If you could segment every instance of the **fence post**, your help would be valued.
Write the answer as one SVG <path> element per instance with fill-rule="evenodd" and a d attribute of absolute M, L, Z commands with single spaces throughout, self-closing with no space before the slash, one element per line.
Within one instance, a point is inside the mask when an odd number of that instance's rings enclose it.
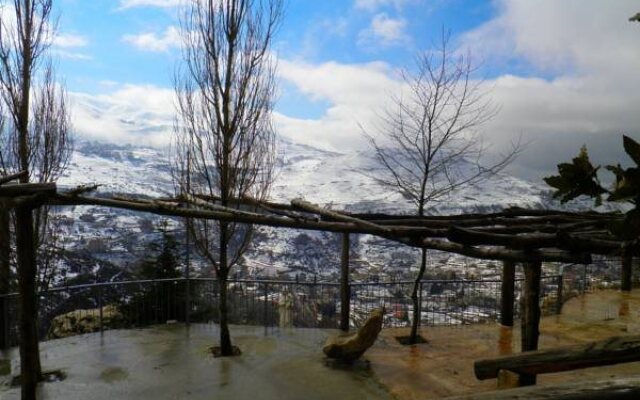
<path fill-rule="evenodd" d="M 515 263 L 511 261 L 504 261 L 503 266 L 501 288 L 501 312 L 500 317 L 501 325 L 513 327 L 515 292 Z"/>
<path fill-rule="evenodd" d="M 0 294 L 0 349 L 9 349 L 9 334 L 8 336 L 9 328 L 9 323 L 8 312 L 7 308 L 8 298 Z"/>
<path fill-rule="evenodd" d="M 563 305 L 563 299 L 564 279 L 564 275 L 562 274 L 557 277 L 558 280 L 557 285 L 557 291 L 556 310 L 556 314 L 561 314 Z"/>
<path fill-rule="evenodd" d="M 98 286 L 98 297 L 99 317 L 99 327 L 101 334 L 103 331 L 103 301 L 102 290 L 102 286 Z"/>
<path fill-rule="evenodd" d="M 340 329 L 344 331 L 348 331 L 350 326 L 350 294 L 349 271 L 349 249 L 350 245 L 349 240 L 349 233 L 343 233 L 342 238 L 341 270 L 341 310 Z"/>
<path fill-rule="evenodd" d="M 268 284 L 266 281 L 264 284 L 263 311 L 263 317 L 265 329 L 268 325 L 267 317 L 267 313 L 268 289 Z"/>
<path fill-rule="evenodd" d="M 627 255 L 623 255 L 621 260 L 622 264 L 621 273 L 621 290 L 627 292 L 631 291 L 632 287 L 632 257 Z"/>
<path fill-rule="evenodd" d="M 422 318 L 422 312 L 423 292 L 423 280 L 419 282 L 418 303 L 418 328 L 422 327 L 421 326 Z"/>

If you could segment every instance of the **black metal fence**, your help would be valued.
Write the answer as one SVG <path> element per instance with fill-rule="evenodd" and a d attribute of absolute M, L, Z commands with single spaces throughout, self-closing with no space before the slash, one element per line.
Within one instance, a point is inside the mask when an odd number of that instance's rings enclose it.
<path fill-rule="evenodd" d="M 56 288 L 38 294 L 40 304 L 39 323 L 41 340 L 112 329 L 140 327 L 175 322 L 189 322 L 206 323 L 218 321 L 219 282 L 213 279 L 179 279 L 100 283 Z M 233 280 L 228 283 L 228 301 L 229 321 L 233 324 L 312 328 L 338 328 L 341 308 L 339 283 L 260 280 Z M 499 318 L 501 280 L 433 280 L 421 282 L 418 294 L 421 307 L 420 324 L 424 326 L 457 325 L 495 321 Z M 410 326 L 413 307 L 411 297 L 413 281 L 398 281 L 383 283 L 350 283 L 350 322 L 353 327 L 359 327 L 374 308 L 385 308 L 384 327 L 397 327 Z M 542 307 L 547 313 L 558 312 L 562 306 L 560 300 L 574 287 L 586 288 L 586 282 L 577 282 L 571 275 L 543 277 L 541 287 Z M 0 296 L 0 314 L 10 346 L 18 343 L 17 312 L 17 294 Z M 518 308 L 521 280 L 516 280 L 516 315 Z"/>

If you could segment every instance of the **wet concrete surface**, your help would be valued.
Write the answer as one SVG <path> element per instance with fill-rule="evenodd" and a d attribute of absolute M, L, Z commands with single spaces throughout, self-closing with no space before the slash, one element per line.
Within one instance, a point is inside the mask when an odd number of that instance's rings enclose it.
<path fill-rule="evenodd" d="M 478 381 L 473 374 L 473 361 L 520 351 L 520 327 L 507 328 L 492 324 L 457 327 L 424 328 L 420 331 L 428 343 L 403 347 L 394 337 L 407 335 L 408 329 L 385 329 L 374 346 L 364 355 L 369 364 L 363 362 L 349 368 L 337 368 L 326 363 L 321 350 L 327 336 L 336 331 L 305 329 L 279 330 L 240 326 L 231 327 L 234 343 L 242 349 L 243 355 L 231 358 L 213 358 L 208 349 L 216 343 L 218 333 L 215 325 L 192 325 L 189 329 L 179 324 L 136 330 L 111 331 L 45 342 L 40 345 L 44 369 L 60 369 L 68 375 L 66 381 L 41 385 L 41 399 L 158 399 L 255 399 L 426 399 L 496 390 L 497 380 Z M 640 334 L 640 289 L 628 294 L 612 290 L 592 293 L 574 298 L 565 304 L 561 315 L 542 318 L 540 349 L 587 342 L 625 334 Z M 578 380 L 600 379 L 640 374 L 640 362 L 538 376 L 538 383 L 543 385 Z M 0 399 L 19 399 L 19 390 L 0 389 Z M 13 373 L 18 370 L 16 349 L 10 353 Z"/>
<path fill-rule="evenodd" d="M 216 341 L 218 331 L 215 325 L 192 325 L 189 329 L 182 325 L 169 325 L 144 329 L 108 331 L 103 334 L 91 334 L 41 343 L 43 369 L 61 369 L 68 377 L 62 382 L 41 384 L 39 399 L 109 399 L 238 399 L 392 399 L 387 390 L 378 383 L 369 365 L 363 362 L 348 368 L 334 368 L 325 362 L 321 348 L 331 331 L 298 329 L 284 330 L 242 326 L 232 327 L 232 337 L 243 353 L 240 357 L 213 358 L 209 349 Z M 0 389 L 0 399 L 19 399 L 19 389 Z M 16 349 L 11 352 L 14 373 L 18 370 Z"/>
<path fill-rule="evenodd" d="M 493 324 L 458 327 L 423 328 L 420 333 L 429 343 L 412 346 L 401 346 L 394 338 L 407 334 L 408 329 L 394 329 L 384 330 L 378 342 L 367 354 L 375 376 L 395 397 L 409 400 L 438 398 L 493 390 L 497 389 L 497 380 L 477 381 L 473 371 L 473 364 L 475 360 L 520 352 L 520 327 L 508 328 Z M 561 315 L 545 317 L 541 323 L 540 349 L 544 349 L 599 340 L 614 336 L 640 334 L 640 290 L 634 290 L 631 294 L 611 290 L 592 293 L 574 298 L 565 303 Z M 544 385 L 579 380 L 600 379 L 640 374 L 639 362 L 538 376 L 538 384 Z"/>

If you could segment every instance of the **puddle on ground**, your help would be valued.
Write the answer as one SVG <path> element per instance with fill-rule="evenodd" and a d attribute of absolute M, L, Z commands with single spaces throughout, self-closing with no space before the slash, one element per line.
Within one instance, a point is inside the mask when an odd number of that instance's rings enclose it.
<path fill-rule="evenodd" d="M 103 370 L 100 376 L 103 381 L 110 383 L 121 381 L 127 378 L 129 374 L 125 369 L 118 367 L 108 367 Z"/>

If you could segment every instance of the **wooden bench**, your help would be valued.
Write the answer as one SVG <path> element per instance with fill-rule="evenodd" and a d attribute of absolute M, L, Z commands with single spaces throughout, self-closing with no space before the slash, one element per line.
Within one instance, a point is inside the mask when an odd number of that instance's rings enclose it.
<path fill-rule="evenodd" d="M 499 378 L 498 387 L 502 386 L 500 381 L 501 371 L 509 371 L 527 379 L 521 380 L 520 385 L 535 384 L 535 376 L 541 374 L 567 371 L 579 369 L 640 361 L 640 335 L 626 336 L 612 337 L 605 340 L 570 346 L 526 352 L 489 359 L 479 360 L 474 363 L 474 369 L 477 379 L 482 380 Z"/>
<path fill-rule="evenodd" d="M 503 390 L 486 392 L 475 394 L 447 398 L 447 400 L 545 400 L 553 399 L 556 400 L 609 400 L 615 399 L 620 400 L 631 400 L 640 399 L 640 376 L 631 376 L 626 378 L 608 379 L 589 381 L 580 381 L 557 385 L 543 386 L 533 386 Z"/>

